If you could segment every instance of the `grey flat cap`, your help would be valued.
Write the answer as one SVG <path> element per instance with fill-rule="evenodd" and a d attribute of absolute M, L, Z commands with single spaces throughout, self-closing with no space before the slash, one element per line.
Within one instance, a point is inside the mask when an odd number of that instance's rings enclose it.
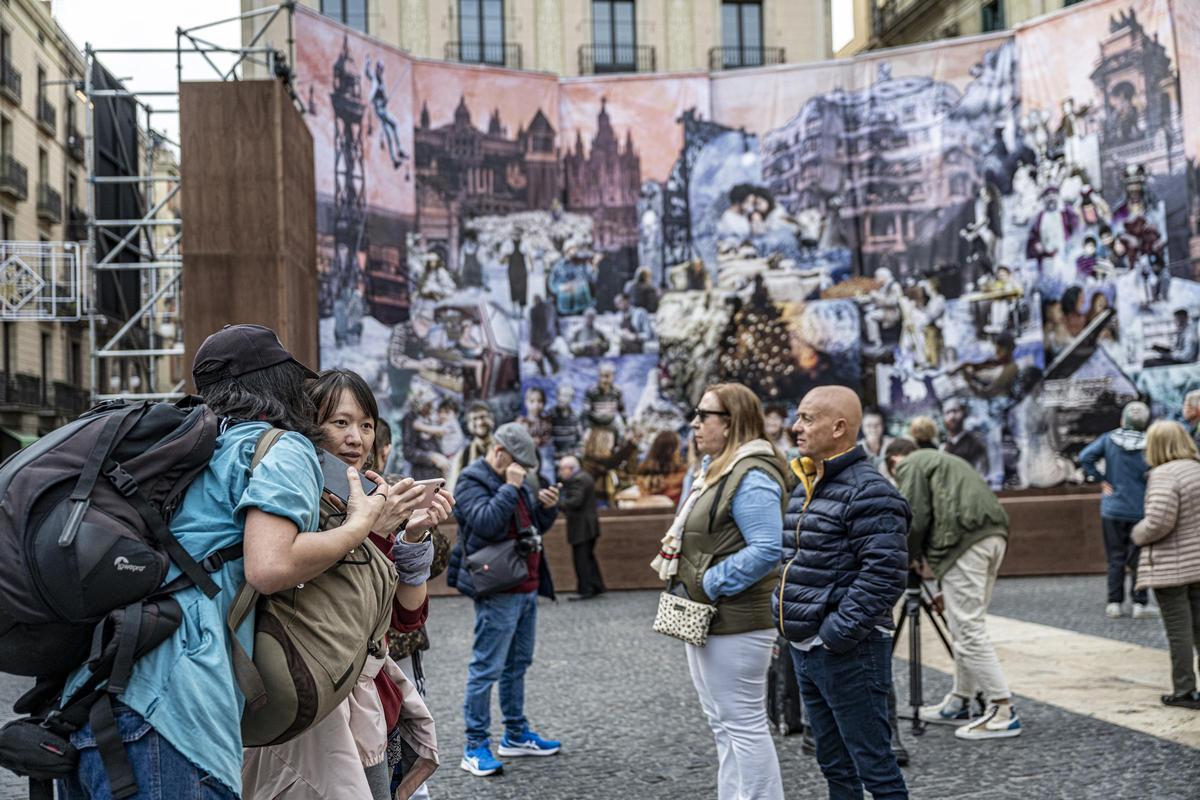
<path fill-rule="evenodd" d="M 516 462 L 527 469 L 537 469 L 538 461 L 536 447 L 529 432 L 525 426 L 517 422 L 509 422 L 499 427 L 494 434 L 494 440 L 510 454 Z"/>

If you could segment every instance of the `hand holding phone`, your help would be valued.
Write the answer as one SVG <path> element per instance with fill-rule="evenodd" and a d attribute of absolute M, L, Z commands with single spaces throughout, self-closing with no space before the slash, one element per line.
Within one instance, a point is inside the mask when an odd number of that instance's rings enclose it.
<path fill-rule="evenodd" d="M 348 465 L 326 450 L 319 450 L 318 455 L 323 477 L 323 489 L 341 501 L 344 506 L 348 502 L 350 495 L 349 480 L 347 476 Z M 370 495 L 377 489 L 377 484 L 366 476 L 358 472 L 358 478 L 365 495 Z"/>

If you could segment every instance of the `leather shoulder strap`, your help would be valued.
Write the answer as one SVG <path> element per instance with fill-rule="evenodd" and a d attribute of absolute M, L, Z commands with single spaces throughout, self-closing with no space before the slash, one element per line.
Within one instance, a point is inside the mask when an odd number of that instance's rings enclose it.
<path fill-rule="evenodd" d="M 281 429 L 272 427 L 264 431 L 258 438 L 250 466 L 251 472 L 259 465 L 267 453 L 286 432 Z"/>

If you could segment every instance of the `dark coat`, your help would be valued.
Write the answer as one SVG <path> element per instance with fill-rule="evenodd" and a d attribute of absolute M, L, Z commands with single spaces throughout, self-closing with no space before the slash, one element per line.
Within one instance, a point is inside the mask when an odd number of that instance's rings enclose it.
<path fill-rule="evenodd" d="M 567 537 L 568 543 L 572 545 L 582 544 L 599 537 L 600 532 L 596 509 L 596 499 L 594 478 L 581 468 L 573 477 L 563 483 L 560 505 L 566 515 Z"/>
<path fill-rule="evenodd" d="M 552 526 L 557 515 L 557 508 L 544 508 L 539 504 L 531 487 L 527 484 L 518 489 L 508 484 L 484 459 L 480 458 L 468 466 L 459 476 L 454 492 L 456 502 L 454 514 L 458 523 L 458 538 L 451 553 L 447 571 L 447 583 L 469 597 L 474 597 L 474 586 L 469 572 L 465 567 L 465 557 L 489 545 L 498 543 L 510 537 L 511 524 L 516 514 L 519 490 L 532 514 L 533 522 L 539 533 L 544 535 Z M 540 562 L 538 594 L 554 599 L 554 588 L 546 558 L 544 553 Z"/>
<path fill-rule="evenodd" d="M 860 446 L 824 463 L 824 473 L 806 506 L 806 491 L 802 482 L 793 490 L 785 516 L 783 535 L 783 574 L 773 596 L 773 612 L 778 627 L 789 641 L 802 642 L 818 634 L 825 646 L 837 653 L 849 651 L 877 627 L 892 629 L 891 611 L 905 589 L 908 563 L 907 537 L 911 514 L 908 503 L 876 469 Z"/>

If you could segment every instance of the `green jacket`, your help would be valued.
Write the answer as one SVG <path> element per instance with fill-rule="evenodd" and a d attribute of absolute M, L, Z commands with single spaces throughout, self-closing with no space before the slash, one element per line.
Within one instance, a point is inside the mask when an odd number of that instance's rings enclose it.
<path fill-rule="evenodd" d="M 895 474 L 899 490 L 909 502 L 913 516 L 908 535 L 908 551 L 911 558 L 925 556 L 936 577 L 940 579 L 962 553 L 984 538 L 996 535 L 1008 537 L 1009 518 L 994 493 L 970 463 L 959 457 L 926 447 L 908 455 L 898 466 Z"/>

